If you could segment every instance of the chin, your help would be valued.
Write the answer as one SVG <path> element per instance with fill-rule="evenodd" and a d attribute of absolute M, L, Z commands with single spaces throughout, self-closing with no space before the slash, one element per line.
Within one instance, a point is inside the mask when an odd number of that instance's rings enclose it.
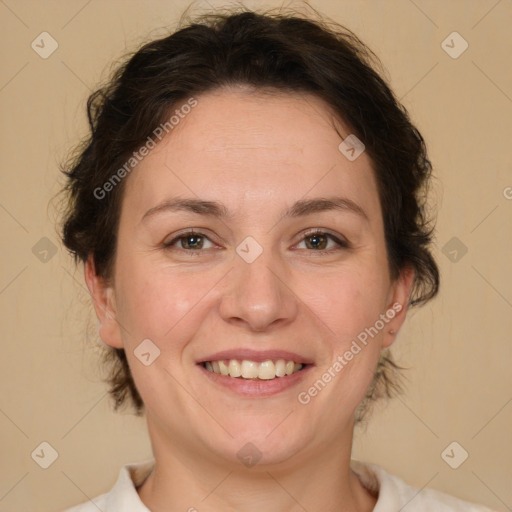
<path fill-rule="evenodd" d="M 261 421 L 256 424 L 252 421 L 249 425 L 247 421 L 231 422 L 228 430 L 232 433 L 233 438 L 226 435 L 220 444 L 217 439 L 210 448 L 229 463 L 243 464 L 251 469 L 268 470 L 269 466 L 284 465 L 293 457 L 302 451 L 307 442 L 301 428 L 296 425 L 290 425 L 294 429 L 286 428 L 278 424 L 282 422 L 285 415 L 277 421 Z"/>

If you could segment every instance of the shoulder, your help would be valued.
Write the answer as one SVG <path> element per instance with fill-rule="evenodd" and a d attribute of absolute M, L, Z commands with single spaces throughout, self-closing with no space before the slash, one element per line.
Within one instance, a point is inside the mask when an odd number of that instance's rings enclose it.
<path fill-rule="evenodd" d="M 111 490 L 85 502 L 67 509 L 62 512 L 98 512 L 99 509 L 103 512 L 149 512 L 139 497 L 136 489 L 147 477 L 154 467 L 154 459 L 150 459 L 142 462 L 127 464 L 121 468 L 117 481 Z"/>
<path fill-rule="evenodd" d="M 372 493 L 378 493 L 378 499 L 373 512 L 385 512 L 389 510 L 401 510 L 415 512 L 430 512 L 434 510 L 438 512 L 493 512 L 489 507 L 461 500 L 453 496 L 432 489 L 409 486 L 400 478 L 387 472 L 378 465 L 351 460 L 351 469 L 357 474 L 362 484 Z"/>

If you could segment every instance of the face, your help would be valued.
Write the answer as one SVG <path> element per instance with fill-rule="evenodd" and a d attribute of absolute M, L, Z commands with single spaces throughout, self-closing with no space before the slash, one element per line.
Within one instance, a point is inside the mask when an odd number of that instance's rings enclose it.
<path fill-rule="evenodd" d="M 404 272 L 397 281 L 390 281 L 379 198 L 370 160 L 365 152 L 352 162 L 337 147 L 351 131 L 333 117 L 325 103 L 312 95 L 251 94 L 240 88 L 199 95 L 196 105 L 128 176 L 121 210 L 114 278 L 109 285 L 95 275 L 91 262 L 86 265 L 86 277 L 101 323 L 100 336 L 106 344 L 125 349 L 137 388 L 144 401 L 153 443 L 171 446 L 189 456 L 227 463 L 239 462 L 240 450 L 249 442 L 261 452 L 260 465 L 297 461 L 351 442 L 354 412 L 371 382 L 381 349 L 391 343 L 404 318 L 413 274 Z M 247 445 L 241 453 L 258 451 Z M 251 378 L 236 377 L 238 371 Z"/>

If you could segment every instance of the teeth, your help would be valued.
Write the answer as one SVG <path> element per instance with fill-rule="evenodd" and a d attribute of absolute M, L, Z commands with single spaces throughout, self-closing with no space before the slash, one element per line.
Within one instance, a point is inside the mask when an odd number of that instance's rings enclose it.
<path fill-rule="evenodd" d="M 276 371 L 276 376 L 278 377 L 282 377 L 286 375 L 286 361 L 282 359 L 278 360 L 277 360 L 275 365 Z"/>
<path fill-rule="evenodd" d="M 258 363 L 252 361 L 244 360 L 243 360 L 241 364 L 241 376 L 246 379 L 251 379 L 258 378 L 259 372 L 259 367 Z"/>
<path fill-rule="evenodd" d="M 286 361 L 282 359 L 275 361 L 267 360 L 260 363 L 249 360 L 242 360 L 241 362 L 235 359 L 229 360 L 209 361 L 204 363 L 205 368 L 209 371 L 226 376 L 237 378 L 267 380 L 271 380 L 277 377 L 283 377 L 286 375 L 291 375 L 302 369 L 303 365 L 292 361 Z"/>
<path fill-rule="evenodd" d="M 276 377 L 276 369 L 274 364 L 273 361 L 269 360 L 261 363 L 260 363 L 259 367 L 258 378 L 264 380 L 268 380 L 272 379 Z"/>
<path fill-rule="evenodd" d="M 220 369 L 220 373 L 225 376 L 228 376 L 229 374 L 229 370 L 228 365 L 226 365 L 225 361 L 221 360 L 218 362 Z"/>
<path fill-rule="evenodd" d="M 240 377 L 241 375 L 241 368 L 240 363 L 236 360 L 230 360 L 228 366 L 228 370 L 229 376 L 234 377 Z"/>

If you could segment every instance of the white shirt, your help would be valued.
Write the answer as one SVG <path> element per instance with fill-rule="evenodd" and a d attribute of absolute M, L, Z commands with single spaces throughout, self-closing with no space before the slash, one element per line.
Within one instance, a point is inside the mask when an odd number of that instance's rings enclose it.
<path fill-rule="evenodd" d="M 351 467 L 358 476 L 363 486 L 374 494 L 378 493 L 378 500 L 372 512 L 494 512 L 484 506 L 460 500 L 450 495 L 429 489 L 420 489 L 409 486 L 402 479 L 388 473 L 378 465 L 352 460 Z M 117 481 L 113 488 L 107 493 L 101 495 L 90 501 L 65 510 L 64 512 L 117 512 L 151 512 L 139 498 L 136 488 L 142 484 L 153 468 L 154 464 L 154 458 L 142 462 L 127 464 L 122 467 Z"/>

